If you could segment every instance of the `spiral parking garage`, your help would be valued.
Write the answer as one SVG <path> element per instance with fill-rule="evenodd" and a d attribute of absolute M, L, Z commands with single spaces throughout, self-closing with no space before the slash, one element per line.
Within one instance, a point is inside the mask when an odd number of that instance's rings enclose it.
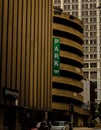
<path fill-rule="evenodd" d="M 60 50 L 59 67 L 59 75 L 54 75 L 53 73 L 52 82 L 52 107 L 53 111 L 59 111 L 66 112 L 67 116 L 69 113 L 70 106 L 71 102 L 73 104 L 74 114 L 77 118 L 77 115 L 87 115 L 87 113 L 82 110 L 81 107 L 83 101 L 83 97 L 79 93 L 83 91 L 83 85 L 81 81 L 83 78 L 83 74 L 82 70 L 83 64 L 83 46 L 82 48 L 83 40 L 83 26 L 82 22 L 78 19 L 70 15 L 63 13 L 59 14 L 54 14 L 53 19 L 53 45 L 54 43 L 54 39 L 56 39 L 60 40 Z M 57 119 L 59 116 L 59 112 L 57 115 Z M 54 53 L 53 55 L 53 62 L 54 60 Z M 64 119 L 63 115 L 61 118 L 63 117 Z M 53 65 L 54 67 L 54 62 Z M 76 123 L 77 125 L 77 120 Z"/>

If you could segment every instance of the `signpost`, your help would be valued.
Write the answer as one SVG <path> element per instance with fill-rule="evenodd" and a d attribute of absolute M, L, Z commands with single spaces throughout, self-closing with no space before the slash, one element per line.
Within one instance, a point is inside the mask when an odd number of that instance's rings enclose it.
<path fill-rule="evenodd" d="M 53 38 L 53 76 L 59 76 L 60 74 L 60 39 L 58 38 Z"/>

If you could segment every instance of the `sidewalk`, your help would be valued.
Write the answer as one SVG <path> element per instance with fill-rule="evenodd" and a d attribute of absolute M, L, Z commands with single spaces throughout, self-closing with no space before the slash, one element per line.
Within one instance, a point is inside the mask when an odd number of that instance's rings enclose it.
<path fill-rule="evenodd" d="M 93 128 L 85 127 L 74 127 L 73 130 L 93 130 Z"/>

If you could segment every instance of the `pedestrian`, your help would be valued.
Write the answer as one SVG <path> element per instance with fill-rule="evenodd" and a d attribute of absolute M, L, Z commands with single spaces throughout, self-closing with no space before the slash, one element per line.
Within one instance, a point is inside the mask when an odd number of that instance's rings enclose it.
<path fill-rule="evenodd" d="M 48 129 L 50 130 L 51 126 L 52 126 L 51 121 L 46 120 L 47 126 L 48 124 Z"/>

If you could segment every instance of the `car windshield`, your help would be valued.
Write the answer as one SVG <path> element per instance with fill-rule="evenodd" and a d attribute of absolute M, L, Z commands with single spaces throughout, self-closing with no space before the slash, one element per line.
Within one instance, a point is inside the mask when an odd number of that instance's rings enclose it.
<path fill-rule="evenodd" d="M 61 121 L 58 121 L 54 122 L 53 126 L 65 126 L 63 125 L 67 124 L 67 122 Z"/>

